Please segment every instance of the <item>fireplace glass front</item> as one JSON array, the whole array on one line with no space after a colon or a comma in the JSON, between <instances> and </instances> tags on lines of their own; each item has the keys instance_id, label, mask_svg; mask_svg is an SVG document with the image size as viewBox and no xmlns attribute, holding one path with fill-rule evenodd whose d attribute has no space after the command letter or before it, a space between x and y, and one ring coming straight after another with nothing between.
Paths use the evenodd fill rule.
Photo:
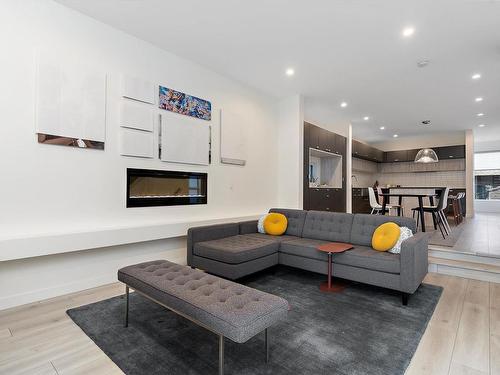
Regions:
<instances>
[{"instance_id":1,"label":"fireplace glass front","mask_svg":"<svg viewBox=\"0 0 500 375\"><path fill-rule=\"evenodd\" d=\"M129 169L127 171L127 207L167 206L174 205L182 205L203 204L207 203L207 173L136 169Z\"/></svg>"}]
</instances>

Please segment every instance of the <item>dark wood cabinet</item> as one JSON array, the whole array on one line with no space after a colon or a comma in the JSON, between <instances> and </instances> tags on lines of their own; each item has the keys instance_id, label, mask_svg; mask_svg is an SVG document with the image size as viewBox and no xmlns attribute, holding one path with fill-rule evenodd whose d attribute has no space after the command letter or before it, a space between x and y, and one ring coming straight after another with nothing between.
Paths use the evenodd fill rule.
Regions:
<instances>
[{"instance_id":1,"label":"dark wood cabinet","mask_svg":"<svg viewBox=\"0 0 500 375\"><path fill-rule=\"evenodd\" d=\"M369 198L365 196L359 196L357 197L353 197L352 200L352 213L362 213L369 214L371 211L371 207L369 203Z\"/></svg>"},{"instance_id":2,"label":"dark wood cabinet","mask_svg":"<svg viewBox=\"0 0 500 375\"><path fill-rule=\"evenodd\" d=\"M345 176L346 172L346 147L347 149L346 137L334 133L306 122L304 124L304 139L303 196L303 209L310 210L344 212L346 211ZM332 153L342 155L342 188L309 188L309 148L321 150Z\"/></svg>"},{"instance_id":3,"label":"dark wood cabinet","mask_svg":"<svg viewBox=\"0 0 500 375\"><path fill-rule=\"evenodd\" d=\"M396 162L413 162L417 154L420 149L402 150L390 151L384 152L361 142L354 140L352 142L352 156L358 158L382 163L383 162L389 163ZM465 158L465 145L456 145L454 146L432 147L440 160Z\"/></svg>"},{"instance_id":4,"label":"dark wood cabinet","mask_svg":"<svg viewBox=\"0 0 500 375\"><path fill-rule=\"evenodd\" d=\"M334 135L333 137L334 141L332 152L342 155L345 155L346 153L347 146L346 141L347 141L346 137L334 133L330 133Z\"/></svg>"},{"instance_id":5,"label":"dark wood cabinet","mask_svg":"<svg viewBox=\"0 0 500 375\"><path fill-rule=\"evenodd\" d=\"M399 150L395 151L389 151L384 153L384 162L404 162L408 161L408 154L407 150Z\"/></svg>"},{"instance_id":6,"label":"dark wood cabinet","mask_svg":"<svg viewBox=\"0 0 500 375\"><path fill-rule=\"evenodd\" d=\"M352 142L352 156L358 158L376 162L384 162L384 152L368 145L358 141L354 140Z\"/></svg>"},{"instance_id":7,"label":"dark wood cabinet","mask_svg":"<svg viewBox=\"0 0 500 375\"><path fill-rule=\"evenodd\" d=\"M465 158L465 145L457 145L455 146L450 146L438 147L434 148L434 150L438 156L439 160L443 160L457 158Z\"/></svg>"},{"instance_id":8,"label":"dark wood cabinet","mask_svg":"<svg viewBox=\"0 0 500 375\"><path fill-rule=\"evenodd\" d=\"M309 208L310 210L331 211L335 211L335 192L333 189L311 188L309 190L309 197L310 201Z\"/></svg>"},{"instance_id":9,"label":"dark wood cabinet","mask_svg":"<svg viewBox=\"0 0 500 375\"><path fill-rule=\"evenodd\" d=\"M384 161L384 152L380 150L376 149L374 149L375 159L375 161L380 163Z\"/></svg>"},{"instance_id":10,"label":"dark wood cabinet","mask_svg":"<svg viewBox=\"0 0 500 375\"><path fill-rule=\"evenodd\" d=\"M407 160L408 162L412 162L414 161L417 154L419 150L420 149L412 149L407 151Z\"/></svg>"}]
</instances>

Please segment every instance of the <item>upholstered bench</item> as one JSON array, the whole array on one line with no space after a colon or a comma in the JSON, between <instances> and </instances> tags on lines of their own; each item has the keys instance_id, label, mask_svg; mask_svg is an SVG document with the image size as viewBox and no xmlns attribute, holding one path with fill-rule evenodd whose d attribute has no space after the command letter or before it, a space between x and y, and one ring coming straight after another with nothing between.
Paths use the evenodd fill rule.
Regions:
<instances>
[{"instance_id":1,"label":"upholstered bench","mask_svg":"<svg viewBox=\"0 0 500 375\"><path fill-rule=\"evenodd\" d=\"M223 279L189 267L180 265L164 260L159 260L132 265L118 270L118 279L126 285L126 303L125 326L128 327L129 303L129 288L133 288L136 292L211 331L219 336L219 375L224 373L224 337L238 343L243 343L260 332L265 331L266 362L269 356L268 335L267 328L278 321L286 318L288 310L288 303L285 299L230 281Z\"/></svg>"}]
</instances>

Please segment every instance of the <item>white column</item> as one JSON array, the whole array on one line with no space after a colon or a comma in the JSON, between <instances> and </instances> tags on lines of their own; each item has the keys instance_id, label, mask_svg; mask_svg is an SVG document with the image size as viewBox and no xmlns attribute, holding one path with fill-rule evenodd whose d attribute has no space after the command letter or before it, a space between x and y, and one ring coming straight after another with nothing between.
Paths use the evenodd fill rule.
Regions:
<instances>
[{"instance_id":1,"label":"white column","mask_svg":"<svg viewBox=\"0 0 500 375\"><path fill-rule=\"evenodd\" d=\"M470 218L474 217L474 195L475 191L474 182L474 136L473 131L474 130L470 129L466 131L465 141L466 149L466 188L466 216Z\"/></svg>"},{"instance_id":2,"label":"white column","mask_svg":"<svg viewBox=\"0 0 500 375\"><path fill-rule=\"evenodd\" d=\"M346 183L346 213L352 213L352 124L349 124L348 130L347 143L346 151L345 155L346 159L346 176L344 176Z\"/></svg>"},{"instance_id":3,"label":"white column","mask_svg":"<svg viewBox=\"0 0 500 375\"><path fill-rule=\"evenodd\" d=\"M276 172L278 176L278 205L282 208L297 208L301 209L303 206L303 126L304 119L303 110L303 99L301 95L295 95L287 98L280 101L278 107L278 148L277 152L278 162L278 169Z\"/></svg>"}]
</instances>

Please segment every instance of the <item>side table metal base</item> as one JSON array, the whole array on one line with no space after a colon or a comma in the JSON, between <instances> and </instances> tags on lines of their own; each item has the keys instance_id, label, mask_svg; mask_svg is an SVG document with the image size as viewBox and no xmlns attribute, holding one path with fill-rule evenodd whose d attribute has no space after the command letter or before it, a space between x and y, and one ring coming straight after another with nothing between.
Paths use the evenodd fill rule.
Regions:
<instances>
[{"instance_id":1,"label":"side table metal base","mask_svg":"<svg viewBox=\"0 0 500 375\"><path fill-rule=\"evenodd\" d=\"M320 290L324 292L328 292L337 293L342 292L345 288L345 286L343 285L333 285L333 284L329 286L328 284L330 284L328 282L324 282L320 284Z\"/></svg>"}]
</instances>

